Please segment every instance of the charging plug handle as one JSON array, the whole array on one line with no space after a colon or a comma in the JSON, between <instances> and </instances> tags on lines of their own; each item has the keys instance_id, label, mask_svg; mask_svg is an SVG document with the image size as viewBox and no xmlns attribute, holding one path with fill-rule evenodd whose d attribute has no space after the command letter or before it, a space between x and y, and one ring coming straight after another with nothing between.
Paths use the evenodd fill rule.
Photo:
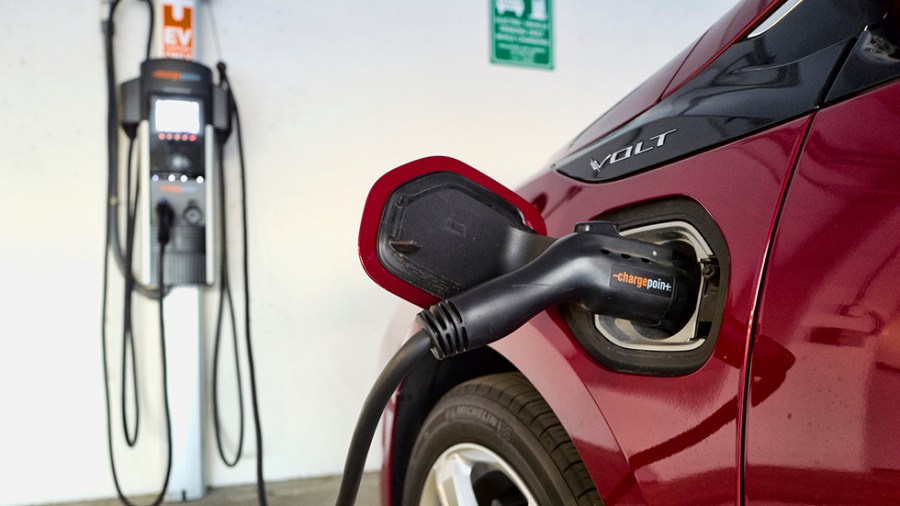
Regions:
<instances>
[{"instance_id":1,"label":"charging plug handle","mask_svg":"<svg viewBox=\"0 0 900 506\"><path fill-rule=\"evenodd\" d=\"M673 248L622 237L615 224L603 222L580 223L575 232L559 239L531 262L516 270L442 301L418 314L417 321L432 341L432 354L441 359L483 346L507 336L543 310L558 304L576 304L586 311L636 321L674 333L688 322L696 305L699 283L699 265Z\"/></svg>"},{"instance_id":2,"label":"charging plug handle","mask_svg":"<svg viewBox=\"0 0 900 506\"><path fill-rule=\"evenodd\" d=\"M157 240L160 245L166 245L170 241L171 235L171 231L174 225L175 219L175 212L172 206L167 199L160 199L157 203L156 208L157 220Z\"/></svg>"}]
</instances>

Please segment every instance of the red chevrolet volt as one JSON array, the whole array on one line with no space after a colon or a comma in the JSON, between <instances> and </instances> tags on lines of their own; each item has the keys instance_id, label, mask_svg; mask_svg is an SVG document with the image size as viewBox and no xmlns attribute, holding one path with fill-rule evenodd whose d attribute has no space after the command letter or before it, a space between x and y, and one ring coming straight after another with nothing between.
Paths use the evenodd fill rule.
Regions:
<instances>
[{"instance_id":1,"label":"red chevrolet volt","mask_svg":"<svg viewBox=\"0 0 900 506\"><path fill-rule=\"evenodd\" d=\"M459 161L438 157L416 161L386 176L372 192L360 234L360 250L367 272L384 287L425 309L414 328L428 331L433 353L413 363L384 413L383 505L796 504L900 504L900 3L896 0L745 0L561 150L542 173L513 193ZM409 334L410 318L396 318L387 338L395 350ZM566 247L587 234L599 239Z\"/></svg>"}]
</instances>

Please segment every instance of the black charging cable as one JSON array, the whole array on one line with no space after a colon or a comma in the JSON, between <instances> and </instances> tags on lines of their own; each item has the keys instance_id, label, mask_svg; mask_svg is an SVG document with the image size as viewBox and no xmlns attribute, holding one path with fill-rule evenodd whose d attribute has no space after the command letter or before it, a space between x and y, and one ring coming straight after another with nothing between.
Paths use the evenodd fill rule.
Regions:
<instances>
[{"instance_id":1,"label":"black charging cable","mask_svg":"<svg viewBox=\"0 0 900 506\"><path fill-rule=\"evenodd\" d=\"M238 348L238 330L229 276L228 243L226 220L224 165L224 143L217 142L218 158L217 171L219 183L218 187L219 201L219 231L221 243L220 253L219 296L214 343L212 374L212 398L213 416L216 445L221 460L227 467L234 467L240 460L242 453L244 437L244 402L242 388L243 384L241 376ZM237 446L233 459L229 460L225 454L221 435L222 431L220 423L218 389L220 347L223 328L223 318L227 304L232 333L239 415L238 419L239 425Z\"/></svg>"},{"instance_id":2,"label":"black charging cable","mask_svg":"<svg viewBox=\"0 0 900 506\"><path fill-rule=\"evenodd\" d=\"M162 201L157 204L159 254L157 264L159 286L158 295L161 361L162 367L162 383L167 442L166 472L162 487L151 505L156 506L162 503L170 478L172 463L172 434L168 394L166 338L164 320L165 250L170 238L170 231L174 221L174 211L167 202ZM111 410L109 382L109 368L106 354L107 344L106 328L109 260L111 246L108 240L104 254L104 264L101 325L102 356L106 410L108 452L114 484L119 498L126 506L136 506L124 494L118 479L113 448ZM107 229L107 239L111 237Z\"/></svg>"},{"instance_id":3,"label":"black charging cable","mask_svg":"<svg viewBox=\"0 0 900 506\"><path fill-rule=\"evenodd\" d=\"M170 232L175 222L174 210L166 200L162 200L156 205L159 252L157 260L157 272L159 291L158 295L160 340L162 363L162 381L167 440L167 462L165 479L157 500L161 500L168 486L172 465L172 432L168 393L166 337L164 317L165 277L165 251L170 239Z\"/></svg>"},{"instance_id":4,"label":"black charging cable","mask_svg":"<svg viewBox=\"0 0 900 506\"><path fill-rule=\"evenodd\" d=\"M367 397L361 410L351 441L346 460L339 492L336 503L337 506L352 506L355 502L369 449L384 407L407 374L415 365L428 356L433 343L425 331L420 330L407 340L389 361L376 380Z\"/></svg>"},{"instance_id":5,"label":"black charging cable","mask_svg":"<svg viewBox=\"0 0 900 506\"><path fill-rule=\"evenodd\" d=\"M121 375L122 424L126 442L132 448L137 442L140 425L140 401L137 383L137 365L132 322L132 299L135 291L152 298L157 298L157 289L136 282L132 270L136 207L140 191L140 179L136 178L133 197L131 180L134 143L134 134L129 135L129 144L127 158L127 179L125 191L126 223L126 246L122 248L119 237L119 198L118 157L119 136L118 129L116 79L114 51L114 13L121 0L112 0L107 3L108 10L101 26L104 38L108 103L107 131L108 145L107 234L106 245L113 248L117 264L125 282L123 315ZM127 383L129 357L131 365L132 394L134 415L134 433L129 430L127 419ZM148 26L146 48L146 58L150 57L155 22L154 7L151 0L141 0L148 6Z\"/></svg>"},{"instance_id":6,"label":"black charging cable","mask_svg":"<svg viewBox=\"0 0 900 506\"><path fill-rule=\"evenodd\" d=\"M125 505L134 506L125 495L118 478L113 448L112 423L107 352L108 279L111 251L125 284L123 316L121 376L122 424L126 443L132 448L137 442L140 424L140 409L137 366L132 313L134 291L158 301L164 408L167 439L167 462L164 482L152 505L159 505L163 500L170 477L172 461L171 421L169 410L163 299L167 292L164 280L164 255L175 213L169 204L162 202L156 207L160 223L158 238L160 249L157 265L159 280L156 288L136 282L132 270L137 204L140 194L140 178L136 177L132 184L135 133L129 132L125 194L126 244L122 248L119 235L120 192L118 175L119 153L118 107L114 51L114 13L121 0L109 0L106 15L101 24L104 41L108 98L107 124L108 156L107 214L103 269L103 285L101 319L101 337L107 422L107 437L109 460L117 495ZM126 408L127 365L130 357L135 422L133 434L128 428ZM154 23L154 7L151 0L142 0L148 7L149 13L146 58L150 57Z\"/></svg>"},{"instance_id":7,"label":"black charging cable","mask_svg":"<svg viewBox=\"0 0 900 506\"><path fill-rule=\"evenodd\" d=\"M124 279L122 344L121 375L121 414L123 430L128 447L134 447L137 442L140 425L140 407L137 366L133 327L133 297L135 280L130 268L123 272ZM135 142L134 138L129 138L126 172L126 212L127 216L126 231L126 246L125 257L127 266L131 266L133 262L133 254L136 219L136 207L140 194L140 178L135 176L134 191L132 195L132 162ZM135 424L133 435L129 432L126 408L128 367L129 350L130 352L132 378L132 394Z\"/></svg>"},{"instance_id":8,"label":"black charging cable","mask_svg":"<svg viewBox=\"0 0 900 506\"><path fill-rule=\"evenodd\" d=\"M226 230L224 159L224 142L230 132L225 132L218 138L219 160L218 168L220 211L220 228L222 249L220 292L214 348L213 369L213 414L217 447L221 459L229 467L235 466L241 457L244 429L244 417L242 384L238 359L237 332L236 320L228 272L228 251ZM240 169L240 184L243 258L242 259L244 307L244 328L252 408L255 428L255 442L257 450L256 471L258 503L263 506L267 504L263 467L263 447L261 422L259 410L254 357L253 359L250 313L248 234L246 176L246 165L242 137L240 117L232 86L227 75L227 66L220 61L217 65L221 85L226 92L230 113L234 123ZM233 333L234 352L238 391L240 423L238 446L234 457L231 461L226 458L222 443L218 401L218 366L224 305L227 300Z\"/></svg>"},{"instance_id":9,"label":"black charging cable","mask_svg":"<svg viewBox=\"0 0 900 506\"><path fill-rule=\"evenodd\" d=\"M218 181L220 257L219 284L219 295L214 342L212 373L212 408L216 447L221 461L228 467L236 466L242 455L245 430L245 417L243 387L239 357L238 330L233 298L230 284L227 225L227 216L225 203L224 146L232 132L233 108L234 101L228 86L225 63L221 62L217 66L219 73L219 86L226 92L226 101L227 117L224 125L216 129L217 162L216 166ZM226 457L223 443L219 409L219 363L224 314L226 303L232 332L238 406L238 439L233 459ZM217 30L212 10L212 5L208 4L205 10L208 14L216 54L221 55ZM246 219L243 219L243 235L246 245ZM245 290L247 286L247 269L244 269L244 282ZM243 158L241 153L241 169L243 173ZM246 259L247 249L245 245L243 253ZM242 206L246 198L242 194ZM245 291L245 298L249 294ZM249 313L249 303L247 307Z\"/></svg>"},{"instance_id":10,"label":"black charging cable","mask_svg":"<svg viewBox=\"0 0 900 506\"><path fill-rule=\"evenodd\" d=\"M116 264L123 275L131 271L131 265L126 263L126 254L120 240L119 207L121 199L119 195L119 142L118 97L116 79L114 37L115 33L114 14L121 0L108 0L106 16L101 23L101 30L104 36L104 51L106 67L107 102L107 170L108 174L107 197L107 226L110 232L108 241L112 246ZM153 0L140 0L148 6L148 28L146 48L146 58L149 60L155 21ZM134 282L134 289L148 298L156 299L156 288L140 283ZM134 137L132 133L128 137Z\"/></svg>"}]
</instances>

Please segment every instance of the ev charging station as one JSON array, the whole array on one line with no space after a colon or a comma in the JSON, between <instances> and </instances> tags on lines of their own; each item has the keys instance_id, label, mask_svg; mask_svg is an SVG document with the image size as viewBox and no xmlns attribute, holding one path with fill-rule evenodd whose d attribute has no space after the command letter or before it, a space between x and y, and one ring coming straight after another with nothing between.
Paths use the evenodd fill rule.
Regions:
<instances>
[{"instance_id":1,"label":"ev charging station","mask_svg":"<svg viewBox=\"0 0 900 506\"><path fill-rule=\"evenodd\" d=\"M163 390L167 421L169 461L164 488L154 502L201 499L205 492L203 461L204 432L203 401L203 292L218 282L220 295L213 374L213 405L218 451L228 467L240 459L243 440L243 408L240 414L240 438L234 460L230 463L222 451L215 386L225 296L231 304L225 237L223 146L230 135L237 110L223 62L218 65L220 83L214 83L212 69L194 61L197 55L198 6L194 0L166 0L158 4L143 0L150 10L147 59L140 65L140 76L121 84L118 94L110 85L110 109L117 107L116 126L110 112L110 177L107 255L113 250L126 284L122 371L123 378L127 375L125 354L130 342L132 368L136 367L134 339L142 333L131 328L131 300L134 291L157 297L163 364ZM244 208L244 271L247 348L256 433L259 503L265 504L261 441L249 327L249 292L246 285L246 212ZM125 248L119 244L119 220L118 147L119 127L129 140L125 197ZM108 84L115 80L113 57L114 11L121 0L104 0L103 30L107 39ZM110 417L108 372L106 379L110 461L119 499L130 505L117 476ZM132 447L137 439L139 418L135 421L134 436L130 436L123 405L123 422L127 444ZM237 134L241 163L242 193L244 188L243 156L238 118ZM104 284L104 368L106 364L106 281ZM237 355L237 328L232 307L231 313L235 350ZM138 373L133 372L136 404ZM149 58L151 46L161 58ZM123 401L126 382L122 379Z\"/></svg>"},{"instance_id":2,"label":"ev charging station","mask_svg":"<svg viewBox=\"0 0 900 506\"><path fill-rule=\"evenodd\" d=\"M166 298L167 359L169 370L169 406L172 423L172 469L166 499L189 499L202 497L205 487L203 472L201 336L202 286L214 283L214 143L213 110L227 110L225 92L213 86L210 69L189 61L171 60L150 60L141 64L141 77L124 84L122 95L124 104L123 125L136 126L138 139L142 147L138 175L149 190L145 199L139 202L141 238L139 281L151 285L160 282L155 260L160 254L160 244L156 239L160 225L158 216L151 208L158 202L168 202L174 214L170 246L165 253L163 278L172 286Z\"/></svg>"}]
</instances>

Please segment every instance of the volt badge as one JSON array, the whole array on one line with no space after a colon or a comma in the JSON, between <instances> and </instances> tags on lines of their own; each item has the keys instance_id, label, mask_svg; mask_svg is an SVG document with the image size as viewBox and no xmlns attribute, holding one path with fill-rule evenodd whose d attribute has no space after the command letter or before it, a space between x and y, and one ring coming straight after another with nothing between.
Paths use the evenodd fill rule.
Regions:
<instances>
[{"instance_id":1,"label":"volt badge","mask_svg":"<svg viewBox=\"0 0 900 506\"><path fill-rule=\"evenodd\" d=\"M600 173L604 166L608 164L612 165L630 158L664 146L668 135L675 133L678 129L673 129L651 137L646 141L643 140L608 154L601 160L594 157L590 157L590 167L596 173Z\"/></svg>"}]
</instances>

